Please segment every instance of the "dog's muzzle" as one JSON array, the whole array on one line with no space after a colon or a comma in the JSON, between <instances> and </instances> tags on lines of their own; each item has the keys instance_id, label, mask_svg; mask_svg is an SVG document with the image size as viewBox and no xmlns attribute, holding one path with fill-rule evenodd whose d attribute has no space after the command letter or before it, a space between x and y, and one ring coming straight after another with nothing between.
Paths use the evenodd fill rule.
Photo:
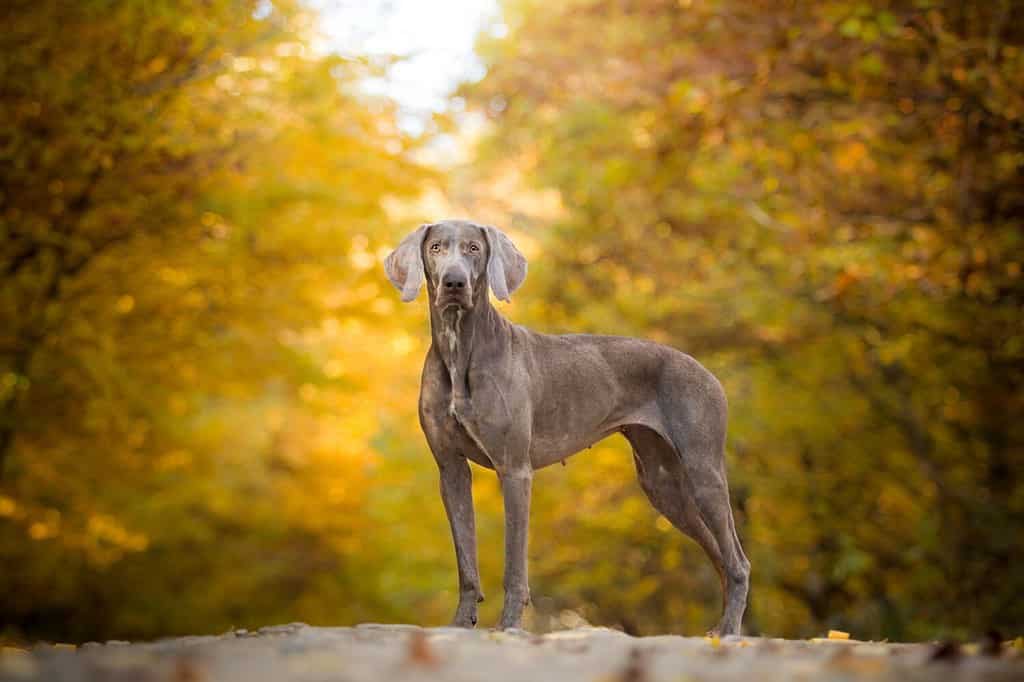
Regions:
<instances>
[{"instance_id":1,"label":"dog's muzzle","mask_svg":"<svg viewBox=\"0 0 1024 682\"><path fill-rule=\"evenodd\" d=\"M454 305L464 308L472 308L472 288L468 278L465 274L457 271L449 271L441 277L440 284L437 288L437 304L442 307Z\"/></svg>"}]
</instances>

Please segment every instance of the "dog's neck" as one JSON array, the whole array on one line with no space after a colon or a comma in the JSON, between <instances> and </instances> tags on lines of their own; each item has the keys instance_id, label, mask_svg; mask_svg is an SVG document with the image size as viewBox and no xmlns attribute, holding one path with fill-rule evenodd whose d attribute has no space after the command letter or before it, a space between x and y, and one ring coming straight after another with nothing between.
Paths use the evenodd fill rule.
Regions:
<instances>
[{"instance_id":1,"label":"dog's neck","mask_svg":"<svg viewBox=\"0 0 1024 682\"><path fill-rule=\"evenodd\" d=\"M456 306L439 307L436 303L436 292L433 287L429 287L430 305L430 318L432 342L447 370L451 383L451 399L449 409L454 414L456 404L469 397L467 373L473 357L476 341L481 338L493 342L501 338L500 331L507 323L490 302L488 286L475 287L473 305L470 309ZM479 332L484 326L489 331Z\"/></svg>"}]
</instances>

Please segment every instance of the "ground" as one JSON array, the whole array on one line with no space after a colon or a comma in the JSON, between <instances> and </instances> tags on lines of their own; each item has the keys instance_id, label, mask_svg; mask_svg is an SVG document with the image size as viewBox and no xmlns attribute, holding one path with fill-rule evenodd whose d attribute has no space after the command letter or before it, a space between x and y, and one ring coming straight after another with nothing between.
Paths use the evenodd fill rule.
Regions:
<instances>
[{"instance_id":1,"label":"ground","mask_svg":"<svg viewBox=\"0 0 1024 682\"><path fill-rule=\"evenodd\" d=\"M147 643L107 642L74 646L41 644L29 650L5 648L0 656L0 679L81 682L283 682L417 680L502 682L507 681L667 682L770 679L775 680L963 680L1024 681L1024 659L1018 646L992 644L967 647L826 640L790 640L744 637L718 639L674 636L635 637L603 628L580 628L537 636L521 631L504 632L371 624L338 628L312 627L297 623L263 628L256 632L238 630L218 636L184 637Z\"/></svg>"}]
</instances>

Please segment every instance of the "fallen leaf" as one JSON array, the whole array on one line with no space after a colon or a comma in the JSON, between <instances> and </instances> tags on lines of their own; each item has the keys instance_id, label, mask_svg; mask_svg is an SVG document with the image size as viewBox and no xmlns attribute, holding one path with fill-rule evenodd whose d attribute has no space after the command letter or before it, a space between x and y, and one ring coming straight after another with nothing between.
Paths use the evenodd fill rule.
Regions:
<instances>
[{"instance_id":1,"label":"fallen leaf","mask_svg":"<svg viewBox=\"0 0 1024 682\"><path fill-rule=\"evenodd\" d=\"M176 660L172 678L173 682L201 682L205 677L201 669L197 666L195 662L187 658L180 658Z\"/></svg>"},{"instance_id":2,"label":"fallen leaf","mask_svg":"<svg viewBox=\"0 0 1024 682\"><path fill-rule=\"evenodd\" d=\"M413 664L428 667L435 667L440 664L440 660L430 645L426 634L421 631L416 631L410 636L407 661Z\"/></svg>"}]
</instances>

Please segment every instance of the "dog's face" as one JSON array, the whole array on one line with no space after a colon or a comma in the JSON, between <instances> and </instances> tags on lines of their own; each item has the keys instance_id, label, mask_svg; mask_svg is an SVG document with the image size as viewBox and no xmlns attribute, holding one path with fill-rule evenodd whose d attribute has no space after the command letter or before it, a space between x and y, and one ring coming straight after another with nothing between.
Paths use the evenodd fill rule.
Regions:
<instances>
[{"instance_id":1,"label":"dog's face","mask_svg":"<svg viewBox=\"0 0 1024 682\"><path fill-rule=\"evenodd\" d=\"M429 281L433 299L431 303L441 309L452 306L471 310L489 285L497 298L508 301L511 293L521 285L526 276L527 264L525 259L507 236L496 228L461 220L447 220L436 223L423 225L404 239L385 261L385 270L390 280L402 293L402 300L408 302L416 297L425 276Z\"/></svg>"},{"instance_id":2,"label":"dog's face","mask_svg":"<svg viewBox=\"0 0 1024 682\"><path fill-rule=\"evenodd\" d=\"M474 292L482 289L489 249L484 228L465 222L443 222L428 227L421 246L425 274L431 283L434 294L434 304L440 309L455 306L465 309L472 309L474 301Z\"/></svg>"}]
</instances>

